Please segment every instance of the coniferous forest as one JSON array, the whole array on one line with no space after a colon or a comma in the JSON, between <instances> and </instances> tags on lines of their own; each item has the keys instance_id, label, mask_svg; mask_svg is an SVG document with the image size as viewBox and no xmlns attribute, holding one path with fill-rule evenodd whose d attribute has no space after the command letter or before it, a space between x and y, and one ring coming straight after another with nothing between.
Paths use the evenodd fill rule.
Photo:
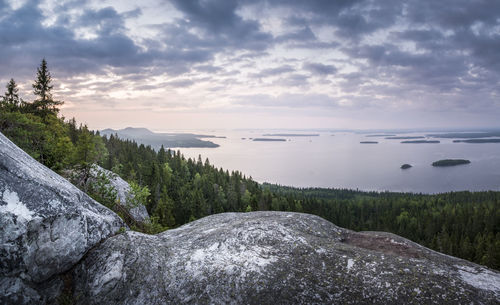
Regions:
<instances>
[{"instance_id":1,"label":"coniferous forest","mask_svg":"<svg viewBox=\"0 0 500 305\"><path fill-rule=\"evenodd\" d=\"M454 192L434 195L382 192L365 192L343 189L326 189L316 188L302 189L259 183L239 172L229 172L213 165L207 160L186 158L178 151L162 148L158 150L113 136L106 138L71 119L60 117L58 107L64 103L52 97L52 78L44 59L36 72L33 89L36 99L32 101L24 101L19 95L16 82L12 79L0 101L0 131L37 160L62 175L68 177L68 172L77 173L80 180L87 181L92 165L97 164L114 172L130 183L141 204L145 205L151 217L150 224L140 229L148 233L155 233L178 226L211 214L226 212L245 212L261 210L290 211L309 213L320 216L339 226L354 230L387 231L400 235L430 248L500 270L500 192ZM107 188L105 179L104 186L97 187L83 183L77 185L98 201L111 208L116 202L116 192Z\"/></svg>"}]
</instances>

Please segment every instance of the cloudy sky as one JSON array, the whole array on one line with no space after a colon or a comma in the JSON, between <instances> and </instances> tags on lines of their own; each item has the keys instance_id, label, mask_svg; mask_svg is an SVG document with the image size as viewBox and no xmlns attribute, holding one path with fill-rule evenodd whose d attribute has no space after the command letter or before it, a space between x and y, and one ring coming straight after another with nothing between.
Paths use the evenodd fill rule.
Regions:
<instances>
[{"instance_id":1,"label":"cloudy sky","mask_svg":"<svg viewBox=\"0 0 500 305\"><path fill-rule=\"evenodd\" d=\"M66 101L61 114L88 123L91 128L143 126L155 129L275 127L294 128L363 128L464 127L500 126L500 1L492 0L307 0L302 1L282 0L227 0L63 1L18 1L0 0L0 79L3 88L12 76L19 84L26 100L32 100L31 86L37 66L45 56L54 79L54 97Z\"/></svg>"}]
</instances>

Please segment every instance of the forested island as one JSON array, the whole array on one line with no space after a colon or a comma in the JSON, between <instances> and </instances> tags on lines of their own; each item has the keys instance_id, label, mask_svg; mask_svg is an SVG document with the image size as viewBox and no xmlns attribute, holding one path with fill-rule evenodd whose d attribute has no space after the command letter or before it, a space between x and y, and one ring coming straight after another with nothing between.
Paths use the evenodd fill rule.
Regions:
<instances>
[{"instance_id":1,"label":"forested island","mask_svg":"<svg viewBox=\"0 0 500 305\"><path fill-rule=\"evenodd\" d=\"M404 164L399 168L404 169L408 169L412 167L412 165L408 164Z\"/></svg>"},{"instance_id":2,"label":"forested island","mask_svg":"<svg viewBox=\"0 0 500 305\"><path fill-rule=\"evenodd\" d=\"M320 135L318 134L306 134L288 133L276 133L272 134L263 134L263 136L269 136L286 137L316 137Z\"/></svg>"},{"instance_id":3,"label":"forested island","mask_svg":"<svg viewBox=\"0 0 500 305\"><path fill-rule=\"evenodd\" d=\"M225 138L212 135L203 135L188 133L155 133L145 128L136 128L128 127L120 130L106 129L100 131L100 134L106 136L115 135L122 139L133 140L140 144L149 145L156 149L160 149L160 147L174 148L201 147L210 147L212 148L219 147L219 145L209 141L202 140L199 138Z\"/></svg>"},{"instance_id":4,"label":"forested island","mask_svg":"<svg viewBox=\"0 0 500 305\"><path fill-rule=\"evenodd\" d=\"M396 136L394 137L385 137L385 139L392 139L396 140L397 139L399 140L404 139L402 140L409 139L422 139L426 137L422 136Z\"/></svg>"},{"instance_id":5,"label":"forested island","mask_svg":"<svg viewBox=\"0 0 500 305\"><path fill-rule=\"evenodd\" d=\"M366 137L393 137L397 135L392 134L372 134L370 135L366 135Z\"/></svg>"},{"instance_id":6,"label":"forested island","mask_svg":"<svg viewBox=\"0 0 500 305\"><path fill-rule=\"evenodd\" d=\"M427 137L440 138L451 138L474 139L479 138L496 137L500 137L500 131L496 130L498 131L494 131L472 132L458 132L448 133L434 134L430 134L426 135Z\"/></svg>"},{"instance_id":7,"label":"forested island","mask_svg":"<svg viewBox=\"0 0 500 305\"><path fill-rule=\"evenodd\" d=\"M471 161L470 160L460 159L445 159L437 161L436 161L432 163L432 166L436 167L440 167L453 166L467 164L471 163Z\"/></svg>"},{"instance_id":8,"label":"forested island","mask_svg":"<svg viewBox=\"0 0 500 305\"><path fill-rule=\"evenodd\" d=\"M500 139L496 138L494 139L476 139L458 140L453 140L454 143L490 143L500 143Z\"/></svg>"},{"instance_id":9,"label":"forested island","mask_svg":"<svg viewBox=\"0 0 500 305\"><path fill-rule=\"evenodd\" d=\"M435 144L440 143L440 141L434 140L411 140L407 141L403 141L400 143L405 144Z\"/></svg>"},{"instance_id":10,"label":"forested island","mask_svg":"<svg viewBox=\"0 0 500 305\"><path fill-rule=\"evenodd\" d=\"M277 138L254 138L253 141L270 142L285 142L286 140L287 139Z\"/></svg>"},{"instance_id":11,"label":"forested island","mask_svg":"<svg viewBox=\"0 0 500 305\"><path fill-rule=\"evenodd\" d=\"M376 141L361 141L360 144L378 144L378 142Z\"/></svg>"},{"instance_id":12,"label":"forested island","mask_svg":"<svg viewBox=\"0 0 500 305\"><path fill-rule=\"evenodd\" d=\"M118 138L114 135L102 136L99 132L90 130L84 125L76 123L76 119L66 119L57 115L62 102L53 98L50 73L44 60L39 68L33 85L36 97L35 101L25 101L19 97L17 85L13 79L7 84L7 90L0 100L0 131L17 145L38 161L58 173L67 177L71 173L81 179L89 179L92 166L96 164L115 173L130 183L138 199L138 203L145 206L151 218L146 225L139 227L129 224L132 229L148 233L157 233L209 215L226 212L265 211L293 211L318 215L339 226L359 231L387 231L403 236L429 248L488 266L500 271L500 192L455 192L432 195L385 192L364 192L355 190L312 188L303 189L258 183L238 171L230 171L215 167L207 160L186 158L180 152L161 147L156 150L150 145L139 144L134 140ZM117 204L116 190L111 186L108 177L103 176L81 189L102 204L112 208ZM435 166L442 166L471 163L467 160L439 160Z\"/></svg>"}]
</instances>

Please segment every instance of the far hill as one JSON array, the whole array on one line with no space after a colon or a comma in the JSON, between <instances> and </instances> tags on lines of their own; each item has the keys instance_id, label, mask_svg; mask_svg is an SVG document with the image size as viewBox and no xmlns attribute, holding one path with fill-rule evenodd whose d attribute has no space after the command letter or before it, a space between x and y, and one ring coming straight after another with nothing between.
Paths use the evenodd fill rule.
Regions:
<instances>
[{"instance_id":1,"label":"far hill","mask_svg":"<svg viewBox=\"0 0 500 305\"><path fill-rule=\"evenodd\" d=\"M158 150L162 145L166 148L176 148L181 147L185 148L192 147L218 147L219 145L209 141L201 140L201 138L217 138L213 135L203 135L188 133L155 133L145 128L138 128L129 127L119 130L109 129L105 129L99 132L101 135L109 137L111 135L116 135L122 139L132 140L140 144L149 145Z\"/></svg>"}]
</instances>

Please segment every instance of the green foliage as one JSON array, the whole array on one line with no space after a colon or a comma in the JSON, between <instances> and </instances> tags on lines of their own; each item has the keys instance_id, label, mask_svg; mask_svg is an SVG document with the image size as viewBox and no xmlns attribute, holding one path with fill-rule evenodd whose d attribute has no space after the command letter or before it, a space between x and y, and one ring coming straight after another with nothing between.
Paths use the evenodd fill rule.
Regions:
<instances>
[{"instance_id":1,"label":"green foliage","mask_svg":"<svg viewBox=\"0 0 500 305\"><path fill-rule=\"evenodd\" d=\"M110 181L110 177L103 171L98 170L96 167L93 167L93 178L88 181L87 189L87 193L95 200L109 208L113 208L117 200L117 192L114 186L111 185Z\"/></svg>"},{"instance_id":2,"label":"green foliage","mask_svg":"<svg viewBox=\"0 0 500 305\"><path fill-rule=\"evenodd\" d=\"M127 198L127 205L130 207L136 207L140 205L146 205L147 203L147 199L151 194L148 187L146 186L142 187L136 183L132 181L131 183L130 181L130 187L131 189L128 197Z\"/></svg>"},{"instance_id":3,"label":"green foliage","mask_svg":"<svg viewBox=\"0 0 500 305\"><path fill-rule=\"evenodd\" d=\"M156 234L164 231L168 229L168 227L166 227L160 224L159 219L158 217L150 217L149 221L147 221L143 224L144 226L142 230L139 230L135 229L138 231L142 231L143 233L150 234Z\"/></svg>"},{"instance_id":4,"label":"green foliage","mask_svg":"<svg viewBox=\"0 0 500 305\"><path fill-rule=\"evenodd\" d=\"M6 85L7 90L4 95L0 97L0 110L2 109L10 111L14 110L22 105L23 103L22 99L21 99L18 94L19 88L18 90L17 85L13 78L11 79L7 85L7 87Z\"/></svg>"},{"instance_id":5,"label":"green foliage","mask_svg":"<svg viewBox=\"0 0 500 305\"><path fill-rule=\"evenodd\" d=\"M53 100L51 91L54 85L51 85L52 79L51 75L48 69L46 60L42 59L41 65L37 68L37 75L35 81L32 86L34 90L33 89L33 93L38 97L31 106L31 111L39 115L44 116L51 113L55 114L59 111L57 107L63 104L64 102Z\"/></svg>"}]
</instances>

